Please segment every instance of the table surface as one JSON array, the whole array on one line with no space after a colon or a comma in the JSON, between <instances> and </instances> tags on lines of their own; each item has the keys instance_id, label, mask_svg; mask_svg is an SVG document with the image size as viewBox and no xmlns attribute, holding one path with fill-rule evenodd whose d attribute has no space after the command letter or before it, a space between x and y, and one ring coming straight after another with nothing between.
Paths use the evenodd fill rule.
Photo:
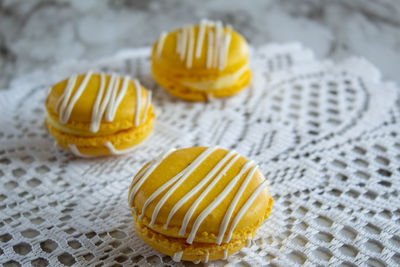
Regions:
<instances>
[{"instance_id":1,"label":"table surface","mask_svg":"<svg viewBox=\"0 0 400 267\"><path fill-rule=\"evenodd\" d=\"M254 0L250 4L246 1L237 0L231 1L128 1L96 1L92 0L80 1L25 1L3 0L0 5L0 88L7 88L12 79L39 69L48 69L59 63L76 59L94 60L100 57L109 56L124 48L138 47L152 44L162 30L171 30L187 23L195 23L201 18L218 19L230 24L247 38L252 45L259 45L271 42L299 41L314 50L318 58L330 58L337 60L353 55L364 56L380 69L384 78L400 82L399 70L400 62L400 2L387 0L324 1L312 0L290 1L292 0L276 1Z\"/></svg>"}]
</instances>

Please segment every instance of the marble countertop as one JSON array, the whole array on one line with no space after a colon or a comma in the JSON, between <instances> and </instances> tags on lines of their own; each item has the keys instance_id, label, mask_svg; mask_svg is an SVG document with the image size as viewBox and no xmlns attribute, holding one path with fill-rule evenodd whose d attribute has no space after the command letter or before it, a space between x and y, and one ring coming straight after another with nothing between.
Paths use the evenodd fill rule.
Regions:
<instances>
[{"instance_id":1,"label":"marble countertop","mask_svg":"<svg viewBox=\"0 0 400 267\"><path fill-rule=\"evenodd\" d=\"M176 1L138 1L118 0L114 1L76 0L72 1L2 0L0 4L0 88L7 88L11 80L26 73L41 69L46 70L57 64L70 60L83 59L91 60L111 55L122 49L150 45L159 35L162 30L170 30L178 27L185 23L195 23L201 18L218 19L231 24L248 39L251 44L259 45L271 42L298 41L314 50L318 57L339 60L353 55L365 57L380 69L384 78L400 83L400 1L380 0L327 1L311 0L290 0L272 1L260 0L246 1L238 0Z\"/></svg>"}]
</instances>

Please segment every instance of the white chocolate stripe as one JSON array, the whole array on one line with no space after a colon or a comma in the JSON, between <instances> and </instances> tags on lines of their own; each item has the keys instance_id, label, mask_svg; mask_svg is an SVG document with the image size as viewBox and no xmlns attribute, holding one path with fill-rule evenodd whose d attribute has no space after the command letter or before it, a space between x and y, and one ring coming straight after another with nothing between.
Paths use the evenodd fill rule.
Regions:
<instances>
[{"instance_id":1,"label":"white chocolate stripe","mask_svg":"<svg viewBox=\"0 0 400 267\"><path fill-rule=\"evenodd\" d=\"M93 72L91 71L89 71L84 78L82 82L73 95L65 110L64 111L63 106L61 107L60 112L60 122L62 123L66 123L68 120L71 114L73 108L75 104L80 97L88 83L90 79Z\"/></svg>"},{"instance_id":2,"label":"white chocolate stripe","mask_svg":"<svg viewBox=\"0 0 400 267\"><path fill-rule=\"evenodd\" d=\"M211 68L212 64L213 52L213 34L212 30L209 30L208 33L208 42L207 55L207 59L206 66L207 68Z\"/></svg>"},{"instance_id":3,"label":"white chocolate stripe","mask_svg":"<svg viewBox=\"0 0 400 267\"><path fill-rule=\"evenodd\" d=\"M107 102L105 117L106 121L111 121L111 114L110 110L112 109L112 102L115 100L118 87L119 87L119 77L117 74L113 73L111 76L109 86L110 94L110 98L108 104Z\"/></svg>"},{"instance_id":4,"label":"white chocolate stripe","mask_svg":"<svg viewBox=\"0 0 400 267\"><path fill-rule=\"evenodd\" d=\"M132 181L129 187L130 188L129 193L130 195L130 192L133 186L146 172L154 163L156 161L150 161L148 165L144 168L140 170L140 171L135 177Z\"/></svg>"},{"instance_id":5,"label":"white chocolate stripe","mask_svg":"<svg viewBox=\"0 0 400 267\"><path fill-rule=\"evenodd\" d=\"M200 58L202 50L204 39L205 32L207 28L207 20L203 20L205 19L201 20L199 29L198 34L196 48L195 56L196 58Z\"/></svg>"},{"instance_id":6,"label":"white chocolate stripe","mask_svg":"<svg viewBox=\"0 0 400 267\"><path fill-rule=\"evenodd\" d=\"M143 117L141 123L145 123L147 118L147 114L150 107L152 96L152 91L147 91L147 97L146 104Z\"/></svg>"},{"instance_id":7,"label":"white chocolate stripe","mask_svg":"<svg viewBox=\"0 0 400 267\"><path fill-rule=\"evenodd\" d=\"M105 120L110 122L113 121L117 110L124 97L129 86L130 79L127 75L123 79L123 83L119 91L120 76L114 73L110 76L105 94L104 91L107 83L106 80L106 76L104 73L100 73L100 84L95 101L92 108L91 120L89 130L94 133L98 131L100 127L101 121L105 111ZM86 88L94 72L89 71L84 77L82 82L73 94L72 93L77 80L77 75L73 75L69 78L63 93L59 98L56 104L56 110L59 110L59 121L62 123L66 123L69 119L73 109L76 103ZM135 127L139 125L141 99L140 98L141 90L140 83L135 80L135 88L140 88L140 90L136 90L136 97ZM150 106L151 97L147 99L146 107ZM147 108L145 112L147 113Z\"/></svg>"},{"instance_id":8,"label":"white chocolate stripe","mask_svg":"<svg viewBox=\"0 0 400 267\"><path fill-rule=\"evenodd\" d=\"M135 90L136 96L136 104L135 109L136 107L135 116L135 120L134 124L136 127L139 126L140 111L141 97L141 86L138 80L136 79L134 79Z\"/></svg>"},{"instance_id":9,"label":"white chocolate stripe","mask_svg":"<svg viewBox=\"0 0 400 267\"><path fill-rule=\"evenodd\" d=\"M221 21L217 21L216 24L215 38L214 45L214 55L215 53L213 60L213 67L217 67L218 60L219 56L219 52L221 44L222 34L222 25Z\"/></svg>"},{"instance_id":10,"label":"white chocolate stripe","mask_svg":"<svg viewBox=\"0 0 400 267\"><path fill-rule=\"evenodd\" d=\"M165 158L176 149L170 149L159 156L157 160L151 165L139 180L134 186L131 190L129 198L129 205L132 206L133 200L136 194L141 186L147 179L154 170L155 168L159 166L159 165L162 161Z\"/></svg>"},{"instance_id":11,"label":"white chocolate stripe","mask_svg":"<svg viewBox=\"0 0 400 267\"><path fill-rule=\"evenodd\" d=\"M106 113L106 120L110 122L114 120L115 115L119 105L123 98L127 90L129 82L129 77L127 76L124 77L122 86L117 95L117 92L119 88L120 82L120 77L117 75L116 81L113 87L113 91L112 94Z\"/></svg>"},{"instance_id":12,"label":"white chocolate stripe","mask_svg":"<svg viewBox=\"0 0 400 267\"><path fill-rule=\"evenodd\" d=\"M176 212L185 202L191 198L213 177L217 174L217 173L228 161L236 152L235 151L231 151L226 154L222 160L217 163L214 167L205 177L202 181L198 183L195 187L181 198L174 206L171 210L168 216L168 218L165 225L164 224L164 229L168 229L167 228L172 217Z\"/></svg>"},{"instance_id":13,"label":"white chocolate stripe","mask_svg":"<svg viewBox=\"0 0 400 267\"><path fill-rule=\"evenodd\" d=\"M92 111L92 115L90 127L90 131L93 132L97 132L99 128L101 120L104 110L101 110L100 107L101 100L102 100L106 82L105 75L106 74L102 73L100 75L100 86L94 105Z\"/></svg>"},{"instance_id":14,"label":"white chocolate stripe","mask_svg":"<svg viewBox=\"0 0 400 267\"><path fill-rule=\"evenodd\" d=\"M62 103L61 108L61 110L64 110L67 104L71 94L77 80L77 76L75 75L70 75L72 76L68 79L67 84L65 88L63 93L58 100L56 106L56 110L58 110L61 103ZM61 119L63 111L62 113L60 110L59 114L59 118Z\"/></svg>"},{"instance_id":15,"label":"white chocolate stripe","mask_svg":"<svg viewBox=\"0 0 400 267\"><path fill-rule=\"evenodd\" d=\"M168 191L162 198L158 203L155 208L152 215L152 219L149 225L150 227L154 226L157 217L160 210L170 196L190 175L208 156L216 150L219 148L217 147L209 147L201 153L186 169L185 173Z\"/></svg>"},{"instance_id":16,"label":"white chocolate stripe","mask_svg":"<svg viewBox=\"0 0 400 267\"><path fill-rule=\"evenodd\" d=\"M143 206L141 216L140 214L139 220L143 220L142 219L145 213L145 211L148 205L158 196L165 190L179 179L180 179L182 175L186 172L186 169L184 169L167 182L165 183L156 190L146 201Z\"/></svg>"},{"instance_id":17,"label":"white chocolate stripe","mask_svg":"<svg viewBox=\"0 0 400 267\"><path fill-rule=\"evenodd\" d=\"M182 258L183 252L184 251L178 251L180 252L176 252L173 256L173 260L176 262L180 262Z\"/></svg>"},{"instance_id":18,"label":"white chocolate stripe","mask_svg":"<svg viewBox=\"0 0 400 267\"><path fill-rule=\"evenodd\" d=\"M221 50L222 50L220 54L219 70L221 70L225 68L227 61L229 49L230 44L231 40L231 36L230 32L227 32L224 37L225 37L224 40L222 47L221 45Z\"/></svg>"},{"instance_id":19,"label":"white chocolate stripe","mask_svg":"<svg viewBox=\"0 0 400 267\"><path fill-rule=\"evenodd\" d=\"M231 203L227 211L226 212L222 222L220 226L219 233L218 238L217 236L216 244L220 245L222 241L227 227L231 219L232 214L234 211L238 202L240 199L245 189L252 178L257 169L257 166L253 166L246 178L242 183L242 184Z\"/></svg>"},{"instance_id":20,"label":"white chocolate stripe","mask_svg":"<svg viewBox=\"0 0 400 267\"><path fill-rule=\"evenodd\" d=\"M77 156L85 158L90 158L94 156L82 154L79 150L75 144L68 144L68 146L73 154Z\"/></svg>"},{"instance_id":21,"label":"white chocolate stripe","mask_svg":"<svg viewBox=\"0 0 400 267\"><path fill-rule=\"evenodd\" d=\"M197 260L192 263L196 264L199 264L201 261L202 260Z\"/></svg>"},{"instance_id":22,"label":"white chocolate stripe","mask_svg":"<svg viewBox=\"0 0 400 267\"><path fill-rule=\"evenodd\" d=\"M182 61L186 59L186 68L191 68L193 64L193 60L200 58L203 48L204 39L207 34L207 37L206 68L217 68L220 70L224 69L227 63L229 48L232 36L231 35L232 28L229 24L226 28L226 33L224 33L224 28L221 21L214 22L202 19L198 27L197 41L196 42L194 31L194 26L190 25L191 26L186 25L182 27L181 31L176 33L176 51L180 56L180 60ZM193 56L193 50L195 55Z\"/></svg>"},{"instance_id":23,"label":"white chocolate stripe","mask_svg":"<svg viewBox=\"0 0 400 267\"><path fill-rule=\"evenodd\" d=\"M222 259L226 260L228 257L228 250L227 247L224 251L224 258Z\"/></svg>"},{"instance_id":24,"label":"white chocolate stripe","mask_svg":"<svg viewBox=\"0 0 400 267\"><path fill-rule=\"evenodd\" d=\"M188 27L189 26L185 25L182 30L182 36L180 44L181 47L180 52L181 52L180 57L181 60L185 60L184 59L186 52L187 43L188 35Z\"/></svg>"},{"instance_id":25,"label":"white chocolate stripe","mask_svg":"<svg viewBox=\"0 0 400 267\"><path fill-rule=\"evenodd\" d=\"M251 247L252 239L249 237L247 240L246 248L247 247Z\"/></svg>"},{"instance_id":26,"label":"white chocolate stripe","mask_svg":"<svg viewBox=\"0 0 400 267\"><path fill-rule=\"evenodd\" d=\"M200 203L207 194L211 191L215 184L219 183L218 182L230 167L234 164L237 159L239 159L240 155L235 155L216 177L213 180L201 194L192 205L186 213L179 232L179 235L182 236L184 235L189 222L194 212Z\"/></svg>"},{"instance_id":27,"label":"white chocolate stripe","mask_svg":"<svg viewBox=\"0 0 400 267\"><path fill-rule=\"evenodd\" d=\"M115 149L115 148L112 143L107 141L106 143L105 141L105 145L111 154L112 153L114 155L121 155L132 151L137 147L126 148L128 149L119 150Z\"/></svg>"},{"instance_id":28,"label":"white chocolate stripe","mask_svg":"<svg viewBox=\"0 0 400 267\"><path fill-rule=\"evenodd\" d=\"M164 44L167 34L166 32L162 32L159 39L157 46L157 50L156 53L158 54L156 54L158 58L161 56L162 51Z\"/></svg>"},{"instance_id":29,"label":"white chocolate stripe","mask_svg":"<svg viewBox=\"0 0 400 267\"><path fill-rule=\"evenodd\" d=\"M93 132L97 132L98 130L105 111L108 107L109 105L111 96L114 89L114 85L115 81L118 77L118 76L114 74L110 76L106 92L99 109L98 114L98 115L95 122L93 122L93 117L92 118L92 123L94 123L96 125L98 124L99 126L92 130L97 130Z\"/></svg>"},{"instance_id":30,"label":"white chocolate stripe","mask_svg":"<svg viewBox=\"0 0 400 267\"><path fill-rule=\"evenodd\" d=\"M180 32L177 33L176 46L176 53L180 54L181 49L181 45L182 33Z\"/></svg>"},{"instance_id":31,"label":"white chocolate stripe","mask_svg":"<svg viewBox=\"0 0 400 267\"><path fill-rule=\"evenodd\" d=\"M228 243L230 240L232 236L232 233L235 228L239 222L241 218L250 207L260 193L268 184L268 182L267 181L263 181L265 182L261 183L247 200L245 203L236 215L232 223L225 242Z\"/></svg>"},{"instance_id":32,"label":"white chocolate stripe","mask_svg":"<svg viewBox=\"0 0 400 267\"><path fill-rule=\"evenodd\" d=\"M137 214L136 209L133 207L131 207L131 210L134 214L135 216Z\"/></svg>"},{"instance_id":33,"label":"white chocolate stripe","mask_svg":"<svg viewBox=\"0 0 400 267\"><path fill-rule=\"evenodd\" d=\"M209 204L206 209L203 210L197 218L192 227L192 229L187 239L187 243L192 244L193 241L196 235L198 229L206 217L219 205L232 190L236 185L240 179L243 174L247 171L250 166L250 164L254 164L253 162L249 161L249 162L245 164L237 176L230 181L230 182L218 196L214 200L214 201Z\"/></svg>"},{"instance_id":34,"label":"white chocolate stripe","mask_svg":"<svg viewBox=\"0 0 400 267\"><path fill-rule=\"evenodd\" d=\"M205 258L205 263L208 263L209 259L209 253L208 250Z\"/></svg>"},{"instance_id":35,"label":"white chocolate stripe","mask_svg":"<svg viewBox=\"0 0 400 267\"><path fill-rule=\"evenodd\" d=\"M189 39L188 50L186 60L186 66L187 68L191 68L192 66L193 57L194 45L195 40L194 31L194 27L192 26L190 26L189 31Z\"/></svg>"}]
</instances>

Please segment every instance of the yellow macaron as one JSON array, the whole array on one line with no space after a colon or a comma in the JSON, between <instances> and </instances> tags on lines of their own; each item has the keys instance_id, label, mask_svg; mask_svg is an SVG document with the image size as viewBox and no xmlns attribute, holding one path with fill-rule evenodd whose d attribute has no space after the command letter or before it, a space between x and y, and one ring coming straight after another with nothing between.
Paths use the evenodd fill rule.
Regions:
<instances>
[{"instance_id":1,"label":"yellow macaron","mask_svg":"<svg viewBox=\"0 0 400 267\"><path fill-rule=\"evenodd\" d=\"M162 33L160 37L154 45L152 52L152 72L156 81L171 94L180 98L191 101L205 101L211 98L227 97L236 93L248 85L251 79L251 72L249 66L249 49L246 40L229 26L224 27L220 21L214 22L206 20L202 20L199 25L186 25L179 29L168 33Z\"/></svg>"},{"instance_id":2,"label":"yellow macaron","mask_svg":"<svg viewBox=\"0 0 400 267\"><path fill-rule=\"evenodd\" d=\"M137 80L133 80L128 76L122 77L117 74L94 73L90 71L84 74L72 76L54 85L50 90L45 104L47 113L45 122L51 134L60 146L71 151L78 156L87 157L122 154L130 151L132 147L145 139L151 132L155 117L151 100L151 92L142 87Z\"/></svg>"},{"instance_id":3,"label":"yellow macaron","mask_svg":"<svg viewBox=\"0 0 400 267\"><path fill-rule=\"evenodd\" d=\"M176 150L169 150L146 164L133 179L130 186L128 200L133 214L136 231L143 240L155 249L170 256L176 261L184 260L198 262L205 262L212 260L225 258L241 249L254 237L258 228L270 214L273 201L269 193L268 183L255 163L234 152L217 147L193 147Z\"/></svg>"}]
</instances>

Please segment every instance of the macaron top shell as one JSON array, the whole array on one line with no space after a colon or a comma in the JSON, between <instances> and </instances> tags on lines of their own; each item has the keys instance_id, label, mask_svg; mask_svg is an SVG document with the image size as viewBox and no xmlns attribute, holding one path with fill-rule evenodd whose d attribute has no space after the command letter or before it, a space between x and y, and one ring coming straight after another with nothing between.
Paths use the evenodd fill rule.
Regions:
<instances>
[{"instance_id":1,"label":"macaron top shell","mask_svg":"<svg viewBox=\"0 0 400 267\"><path fill-rule=\"evenodd\" d=\"M222 47L226 37L229 36L229 43L226 50L227 54L223 68L219 68L219 62L220 56L225 59L225 55L219 55L225 53L223 49L215 47L215 37L216 27L213 23L212 25L204 26L203 35L199 34L200 30L200 25L187 26L193 31L193 43L191 49L190 34L187 35L186 49L184 59L181 58L181 54L176 50L179 46L180 40L184 28L173 31L165 35L165 38L159 38L153 47L153 63L162 69L167 69L172 73L180 73L184 74L188 72L200 75L224 74L236 71L240 67L247 64L249 51L247 42L242 36L230 27L222 27L220 42ZM219 58L214 61L218 63L210 67L207 67L207 61L210 56ZM189 68L187 65L187 58L191 56L191 64ZM199 55L196 50L198 46L201 47ZM210 37L213 44L209 49ZM162 48L157 48L162 45Z\"/></svg>"},{"instance_id":2,"label":"macaron top shell","mask_svg":"<svg viewBox=\"0 0 400 267\"><path fill-rule=\"evenodd\" d=\"M71 78L62 81L56 84L51 88L46 101L46 105L48 116L48 120L51 120L53 126L59 128L63 128L67 131L76 131L81 134L109 134L118 131L130 128L135 126L135 119L137 111L139 112L139 121L146 117L148 112L152 112L152 106L150 102L148 107L147 102L150 96L148 91L139 84L139 92L137 92L137 84L127 77L115 76L114 80L118 86L116 85L115 95L109 92L109 98L118 97L124 86L124 81L126 84L125 93L121 94L121 99L116 108L114 117L110 120L106 120L107 109L111 108L106 99L111 77L109 74L93 73L88 79L84 89L81 94L72 107L67 121L61 122L61 111L64 97L65 99L65 93ZM94 107L97 100L99 110L101 110L103 104L104 114L100 121L99 129L96 131L90 131L90 125L93 120ZM88 74L82 74L76 76L69 99L66 103L64 111L66 111L74 96L78 89L86 78ZM103 85L103 92L100 91ZM136 107L139 103L139 108Z\"/></svg>"},{"instance_id":3,"label":"macaron top shell","mask_svg":"<svg viewBox=\"0 0 400 267\"><path fill-rule=\"evenodd\" d=\"M145 166L134 179L137 183L133 183L129 191L131 206L143 223L155 231L171 237L187 238L189 242L196 242L215 243L219 241L223 243L228 241L251 236L268 215L272 204L272 199L269 194L268 186L265 186L266 180L254 162L250 162L245 158L233 152L220 148L193 147L174 151L164 158L142 183L131 199L134 190L138 188L141 174L145 176L146 168L153 166L152 162ZM230 238L227 238L231 227L233 227ZM249 201L253 194L253 202ZM235 226L234 220L238 216ZM241 212L242 216L237 215Z\"/></svg>"}]
</instances>

